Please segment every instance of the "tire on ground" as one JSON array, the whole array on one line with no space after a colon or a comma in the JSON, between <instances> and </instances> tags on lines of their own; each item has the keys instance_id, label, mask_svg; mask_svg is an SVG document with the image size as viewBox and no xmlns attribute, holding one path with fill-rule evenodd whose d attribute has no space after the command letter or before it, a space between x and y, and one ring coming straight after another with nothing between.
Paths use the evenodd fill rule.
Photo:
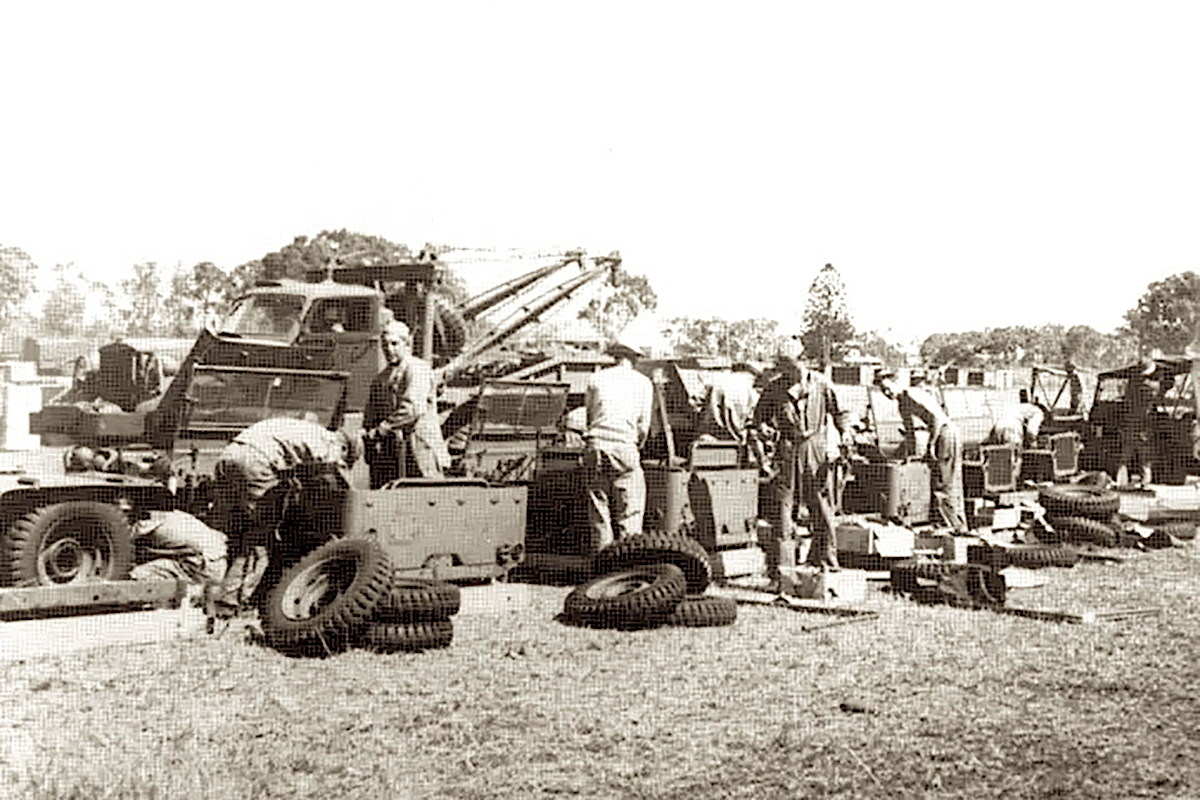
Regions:
<instances>
[{"instance_id":1,"label":"tire on ground","mask_svg":"<svg viewBox=\"0 0 1200 800\"><path fill-rule=\"evenodd\" d=\"M1062 534L1064 541L1077 544L1093 544L1104 547L1116 547L1119 542L1118 536L1109 524L1101 520L1076 516L1057 516L1049 518L1049 522L1056 530Z\"/></svg>"},{"instance_id":2,"label":"tire on ground","mask_svg":"<svg viewBox=\"0 0 1200 800\"><path fill-rule=\"evenodd\" d=\"M609 627L625 629L649 627L660 624L676 609L685 596L687 588L687 580L682 570L670 562L628 567L595 577L575 588L564 600L564 615L570 620L595 627Z\"/></svg>"},{"instance_id":3,"label":"tire on ground","mask_svg":"<svg viewBox=\"0 0 1200 800\"><path fill-rule=\"evenodd\" d=\"M1116 492L1096 486L1073 484L1043 486L1039 491L1039 502L1048 514L1063 517L1079 517L1102 521L1110 519L1118 510L1120 505L1120 497Z\"/></svg>"},{"instance_id":4,"label":"tire on ground","mask_svg":"<svg viewBox=\"0 0 1200 800\"><path fill-rule=\"evenodd\" d=\"M1187 541L1195 539L1197 534L1197 523L1186 521L1174 521L1161 523L1153 525L1155 532L1161 532L1177 539Z\"/></svg>"},{"instance_id":5,"label":"tire on ground","mask_svg":"<svg viewBox=\"0 0 1200 800\"><path fill-rule=\"evenodd\" d=\"M699 542L685 535L659 532L645 532L615 542L601 550L595 557L594 575L603 575L624 568L659 563L671 563L683 571L687 580L687 594L701 594L712 581L712 566L707 552Z\"/></svg>"},{"instance_id":6,"label":"tire on ground","mask_svg":"<svg viewBox=\"0 0 1200 800\"><path fill-rule=\"evenodd\" d=\"M90 501L69 501L34 509L15 520L0 546L0 584L14 586L52 585L100 580L122 580L129 577L133 558L132 531L123 511L113 504Z\"/></svg>"},{"instance_id":7,"label":"tire on ground","mask_svg":"<svg viewBox=\"0 0 1200 800\"><path fill-rule=\"evenodd\" d=\"M365 648L380 653L408 652L447 647L453 639L453 623L447 619L407 622L378 622L370 624L363 634L362 643Z\"/></svg>"},{"instance_id":8,"label":"tire on ground","mask_svg":"<svg viewBox=\"0 0 1200 800\"><path fill-rule=\"evenodd\" d=\"M730 625L737 621L737 604L733 599L714 595L686 595L672 613L663 620L665 625L692 627L712 627Z\"/></svg>"},{"instance_id":9,"label":"tire on ground","mask_svg":"<svg viewBox=\"0 0 1200 800\"><path fill-rule=\"evenodd\" d=\"M388 590L375 612L375 622L403 623L430 620L445 620L459 612L461 604L461 592L459 587L442 581L402 576L393 576Z\"/></svg>"},{"instance_id":10,"label":"tire on ground","mask_svg":"<svg viewBox=\"0 0 1200 800\"><path fill-rule=\"evenodd\" d=\"M1079 552L1073 547L1066 545L1040 546L1018 546L1006 550L1006 560L1009 565L1024 568L1057 567L1073 567L1079 560Z\"/></svg>"},{"instance_id":11,"label":"tire on ground","mask_svg":"<svg viewBox=\"0 0 1200 800\"><path fill-rule=\"evenodd\" d=\"M392 565L385 551L374 542L360 539L337 539L322 545L285 571L277 583L267 593L262 623L265 636L272 646L284 651L315 652L339 650L353 644L372 619L376 609L388 592L392 577Z\"/></svg>"}]
</instances>

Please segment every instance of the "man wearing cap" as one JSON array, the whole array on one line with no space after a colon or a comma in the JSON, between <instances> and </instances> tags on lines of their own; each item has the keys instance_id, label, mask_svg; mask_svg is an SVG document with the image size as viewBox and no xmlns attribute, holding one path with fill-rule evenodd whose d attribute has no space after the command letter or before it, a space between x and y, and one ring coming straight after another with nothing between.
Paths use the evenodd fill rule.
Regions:
<instances>
[{"instance_id":1,"label":"man wearing cap","mask_svg":"<svg viewBox=\"0 0 1200 800\"><path fill-rule=\"evenodd\" d=\"M1140 480L1144 486L1151 482L1151 460L1153 456L1154 443L1152 439L1150 413L1155 404L1155 392L1149 381L1158 366L1152 358L1146 358L1141 363L1137 374L1130 376L1126 388L1120 432L1121 449L1116 478L1118 484L1128 484L1130 468L1136 463L1140 470Z\"/></svg>"},{"instance_id":2,"label":"man wearing cap","mask_svg":"<svg viewBox=\"0 0 1200 800\"><path fill-rule=\"evenodd\" d=\"M793 538L793 512L798 501L808 509L808 526L813 538L806 561L812 565L838 567L832 504L828 495L828 439L825 419L831 416L842 439L841 448L846 449L847 417L839 408L837 397L823 375L806 368L792 349L776 356L777 376L766 386L756 405L750 427L751 441L759 461L770 480L767 515L770 529L764 532L763 550L769 579L774 583L780 578L780 543ZM774 453L769 459L764 451L764 442L774 442Z\"/></svg>"},{"instance_id":3,"label":"man wearing cap","mask_svg":"<svg viewBox=\"0 0 1200 800\"><path fill-rule=\"evenodd\" d=\"M924 423L930 434L926 458L932 462L932 493L936 510L942 522L956 533L968 533L965 515L965 502L962 471L962 444L959 429L932 394L923 389L914 387L902 388L897 381L895 373L883 372L876 377L876 384L887 398L897 400L905 434L904 454L916 454L915 422L919 419Z\"/></svg>"},{"instance_id":4,"label":"man wearing cap","mask_svg":"<svg viewBox=\"0 0 1200 800\"><path fill-rule=\"evenodd\" d=\"M274 503L263 504L264 498L280 484L281 474L294 468L312 465L325 465L341 474L342 479L349 485L349 470L361 455L361 443L358 437L342 431L331 431L310 420L280 417L261 420L239 433L222 452L214 468L214 527L226 533L230 555L230 577L240 583L239 603L248 599L266 568L268 539L279 525L281 509ZM239 587L227 587L236 592Z\"/></svg>"},{"instance_id":5,"label":"man wearing cap","mask_svg":"<svg viewBox=\"0 0 1200 800\"><path fill-rule=\"evenodd\" d=\"M641 466L640 451L649 433L653 393L651 381L633 368L643 355L640 350L622 343L614 343L605 351L617 359L617 364L592 375L586 389L585 467L589 502L589 519L593 534L593 543L601 548L619 539L641 532L646 500L645 477Z\"/></svg>"},{"instance_id":6,"label":"man wearing cap","mask_svg":"<svg viewBox=\"0 0 1200 800\"><path fill-rule=\"evenodd\" d=\"M366 459L370 466L371 488L378 488L390 481L402 477L440 477L450 464L450 456L441 431L436 405L436 385L432 369L428 362L412 354L410 330L404 322L392 320L386 324L383 334L383 347L388 364L372 381L364 411L363 422Z\"/></svg>"}]
</instances>

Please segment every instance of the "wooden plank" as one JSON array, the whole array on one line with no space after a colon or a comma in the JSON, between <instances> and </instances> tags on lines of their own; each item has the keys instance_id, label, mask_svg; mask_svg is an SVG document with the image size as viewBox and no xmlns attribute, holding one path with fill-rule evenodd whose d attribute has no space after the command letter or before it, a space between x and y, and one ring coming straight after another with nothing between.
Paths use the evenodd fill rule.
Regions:
<instances>
[{"instance_id":1,"label":"wooden plank","mask_svg":"<svg viewBox=\"0 0 1200 800\"><path fill-rule=\"evenodd\" d=\"M172 579L149 579L137 581L112 581L0 589L0 619L35 616L59 616L65 614L93 613L100 610L142 608L148 606L178 606L186 591L186 583Z\"/></svg>"},{"instance_id":2,"label":"wooden plank","mask_svg":"<svg viewBox=\"0 0 1200 800\"><path fill-rule=\"evenodd\" d=\"M990 609L999 613L1046 621L1061 622L1073 624L1089 624L1100 621L1113 621L1157 615L1161 609L1153 608L1144 608L1117 610L1100 612L1090 612L1076 613L1044 609L1034 609L1014 607L1000 606Z\"/></svg>"},{"instance_id":3,"label":"wooden plank","mask_svg":"<svg viewBox=\"0 0 1200 800\"><path fill-rule=\"evenodd\" d=\"M732 599L741 604L779 607L801 612L851 618L874 618L878 616L878 612L874 610L827 604L816 600L808 600L766 591L749 587L727 586L710 587L710 593Z\"/></svg>"},{"instance_id":4,"label":"wooden plank","mask_svg":"<svg viewBox=\"0 0 1200 800\"><path fill-rule=\"evenodd\" d=\"M38 656L57 655L110 646L143 644L204 635L206 621L201 609L185 606L181 608L14 621L0 623L0 662L19 660Z\"/></svg>"}]
</instances>

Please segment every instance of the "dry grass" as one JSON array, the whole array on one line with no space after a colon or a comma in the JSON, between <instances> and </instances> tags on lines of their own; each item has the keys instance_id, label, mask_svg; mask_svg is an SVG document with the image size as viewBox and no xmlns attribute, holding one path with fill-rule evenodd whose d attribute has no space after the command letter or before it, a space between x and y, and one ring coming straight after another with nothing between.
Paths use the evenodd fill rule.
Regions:
<instances>
[{"instance_id":1,"label":"dry grass","mask_svg":"<svg viewBox=\"0 0 1200 800\"><path fill-rule=\"evenodd\" d=\"M873 592L880 619L805 633L815 618L781 609L745 607L732 629L661 629L628 633L567 627L554 620L567 588L533 587L534 606L518 614L458 617L451 649L384 657L357 651L324 660L296 660L248 643L233 629L220 638L123 648L0 666L0 787L19 797L432 797L473 798L562 796L653 798L886 797L1196 797L1200 787L1200 548L1149 553L1120 566L1090 564L1049 572L1049 586L1012 592L1009 604L1080 610L1162 606L1160 617L1079 627L940 607L921 607Z\"/></svg>"}]
</instances>

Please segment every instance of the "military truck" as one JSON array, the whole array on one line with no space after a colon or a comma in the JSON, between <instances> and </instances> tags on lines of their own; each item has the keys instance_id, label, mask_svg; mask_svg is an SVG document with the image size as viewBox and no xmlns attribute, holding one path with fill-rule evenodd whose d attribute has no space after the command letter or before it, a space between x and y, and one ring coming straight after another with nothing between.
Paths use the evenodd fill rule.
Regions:
<instances>
[{"instance_id":1,"label":"military truck","mask_svg":"<svg viewBox=\"0 0 1200 800\"><path fill-rule=\"evenodd\" d=\"M0 585L56 584L125 577L131 560L130 523L154 510L183 509L204 518L211 500L212 468L224 445L243 428L271 416L310 418L332 429L359 425L369 382L382 365L379 332L390 316L410 322L419 354L434 362L444 380L468 369L474 361L620 262L618 254L591 259L573 251L557 261L500 285L454 308L436 293L442 267L427 259L388 265L332 266L305 279L260 282L236 303L231 316L215 331L203 331L173 378L161 379L153 356L119 342L105 349L98 372L83 377L29 420L32 433L65 437L73 443L60 465L0 477ZM525 529L526 475L496 472L497 459L460 459L456 476L443 482L404 481L378 495L357 486L345 487L343 530L388 537L402 568L458 577L503 575L519 558ZM459 388L443 413L455 432L482 437L495 432L505 398L528 391L500 392L480 406L481 384ZM467 337L466 323L573 263L582 273L541 294L473 340ZM541 438L509 447L509 458L530 462ZM480 455L469 443L462 455ZM304 513L290 519L305 525Z\"/></svg>"}]
</instances>

